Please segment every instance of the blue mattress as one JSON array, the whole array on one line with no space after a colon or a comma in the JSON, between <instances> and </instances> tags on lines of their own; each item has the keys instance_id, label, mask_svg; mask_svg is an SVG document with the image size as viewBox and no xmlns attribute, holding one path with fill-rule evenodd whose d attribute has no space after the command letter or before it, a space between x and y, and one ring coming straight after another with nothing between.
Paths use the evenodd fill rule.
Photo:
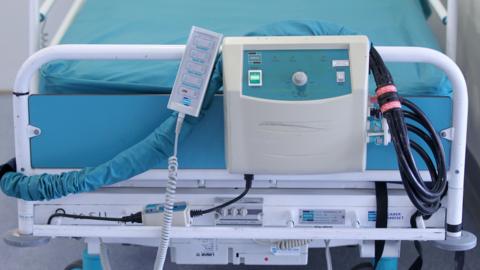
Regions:
<instances>
[{"instance_id":1,"label":"blue mattress","mask_svg":"<svg viewBox=\"0 0 480 270\"><path fill-rule=\"evenodd\" d=\"M368 35L372 42L377 45L420 46L439 50L439 46L426 21L423 6L420 0L307 0L295 1L273 0L206 0L202 1L190 0L138 0L87 0L84 6L62 40L62 44L184 44L192 24L233 36L243 35L268 24L288 20L315 20L337 23L357 32ZM65 94L78 93L87 94L168 93L174 81L178 65L177 61L164 62L128 61L57 61L45 65L41 70L40 92L50 94ZM400 91L408 95L447 96L451 93L450 84L443 73L431 66L416 64L394 64L390 67Z\"/></svg>"}]
</instances>

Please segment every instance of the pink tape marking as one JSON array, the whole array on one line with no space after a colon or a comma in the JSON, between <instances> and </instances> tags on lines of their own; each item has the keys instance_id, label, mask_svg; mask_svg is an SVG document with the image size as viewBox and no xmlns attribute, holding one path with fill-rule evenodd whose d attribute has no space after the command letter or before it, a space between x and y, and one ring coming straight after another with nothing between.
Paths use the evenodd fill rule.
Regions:
<instances>
[{"instance_id":1,"label":"pink tape marking","mask_svg":"<svg viewBox=\"0 0 480 270\"><path fill-rule=\"evenodd\" d=\"M386 85L376 90L376 96L379 97L384 94L386 93L393 92L397 92L397 89L395 85Z\"/></svg>"},{"instance_id":2,"label":"pink tape marking","mask_svg":"<svg viewBox=\"0 0 480 270\"><path fill-rule=\"evenodd\" d=\"M382 106L381 107L380 109L382 113L383 113L392 109L397 108L401 108L401 102L399 101L392 101L387 103Z\"/></svg>"}]
</instances>

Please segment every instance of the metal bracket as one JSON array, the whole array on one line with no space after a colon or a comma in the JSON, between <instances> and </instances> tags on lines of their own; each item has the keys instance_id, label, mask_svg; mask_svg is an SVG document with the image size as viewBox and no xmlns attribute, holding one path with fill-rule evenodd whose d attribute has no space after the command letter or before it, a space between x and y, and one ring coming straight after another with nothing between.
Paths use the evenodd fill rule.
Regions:
<instances>
[{"instance_id":1,"label":"metal bracket","mask_svg":"<svg viewBox=\"0 0 480 270\"><path fill-rule=\"evenodd\" d=\"M370 143L370 138L373 138L374 140L373 142L378 145L382 145L387 146L391 141L391 135L389 131L389 127L386 119L382 117L381 122L381 128L377 126L377 129L369 130L367 133L367 143Z\"/></svg>"},{"instance_id":2,"label":"metal bracket","mask_svg":"<svg viewBox=\"0 0 480 270\"><path fill-rule=\"evenodd\" d=\"M445 129L440 131L440 134L441 138L451 141L453 141L454 137L454 129L452 126L451 128Z\"/></svg>"},{"instance_id":3,"label":"metal bracket","mask_svg":"<svg viewBox=\"0 0 480 270\"><path fill-rule=\"evenodd\" d=\"M41 135L41 129L37 127L29 125L28 128L28 134L29 138L31 138Z\"/></svg>"}]
</instances>

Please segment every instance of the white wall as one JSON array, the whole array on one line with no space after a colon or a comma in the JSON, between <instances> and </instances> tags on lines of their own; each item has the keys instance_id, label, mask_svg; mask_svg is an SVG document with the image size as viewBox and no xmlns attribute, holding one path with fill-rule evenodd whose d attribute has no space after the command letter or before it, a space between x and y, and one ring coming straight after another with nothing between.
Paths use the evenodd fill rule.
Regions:
<instances>
[{"instance_id":1,"label":"white wall","mask_svg":"<svg viewBox=\"0 0 480 270\"><path fill-rule=\"evenodd\" d=\"M11 92L17 71L22 63L28 56L28 12L29 0L0 0L0 92L7 90ZM60 0L56 2L50 14L45 28L46 32L51 34L47 37L51 38L54 34L72 1L70 0Z\"/></svg>"},{"instance_id":2,"label":"white wall","mask_svg":"<svg viewBox=\"0 0 480 270\"><path fill-rule=\"evenodd\" d=\"M468 141L469 149L477 161L480 162L480 0L459 0L460 5L459 28L459 40L457 61L462 69L467 80L469 91L469 96L470 100L469 104L469 126Z\"/></svg>"},{"instance_id":3,"label":"white wall","mask_svg":"<svg viewBox=\"0 0 480 270\"><path fill-rule=\"evenodd\" d=\"M28 23L27 19L28 9L28 0L1 0L0 9L0 90L11 90L17 70L28 54Z\"/></svg>"}]
</instances>

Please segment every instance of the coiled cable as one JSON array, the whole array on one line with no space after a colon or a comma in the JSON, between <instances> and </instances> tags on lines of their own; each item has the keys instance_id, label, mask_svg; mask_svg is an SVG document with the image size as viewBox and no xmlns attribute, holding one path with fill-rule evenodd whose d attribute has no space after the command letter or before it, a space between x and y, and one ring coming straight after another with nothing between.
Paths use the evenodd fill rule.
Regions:
<instances>
[{"instance_id":1,"label":"coiled cable","mask_svg":"<svg viewBox=\"0 0 480 270\"><path fill-rule=\"evenodd\" d=\"M307 245L311 243L314 240L304 239L293 239L289 240L281 240L275 243L277 248L281 250L286 250L298 247L302 247Z\"/></svg>"},{"instance_id":2,"label":"coiled cable","mask_svg":"<svg viewBox=\"0 0 480 270\"><path fill-rule=\"evenodd\" d=\"M154 267L155 270L162 270L165 262L170 241L171 228L173 217L173 211L175 200L176 187L178 174L178 164L177 153L179 136L185 115L180 113L177 118L175 133L173 156L168 159L168 182L167 180L165 199L163 217L163 222L161 230L161 236Z\"/></svg>"},{"instance_id":3,"label":"coiled cable","mask_svg":"<svg viewBox=\"0 0 480 270\"><path fill-rule=\"evenodd\" d=\"M330 240L324 240L325 242L325 252L326 260L327 270L333 270L332 255L331 257L330 246Z\"/></svg>"}]
</instances>

